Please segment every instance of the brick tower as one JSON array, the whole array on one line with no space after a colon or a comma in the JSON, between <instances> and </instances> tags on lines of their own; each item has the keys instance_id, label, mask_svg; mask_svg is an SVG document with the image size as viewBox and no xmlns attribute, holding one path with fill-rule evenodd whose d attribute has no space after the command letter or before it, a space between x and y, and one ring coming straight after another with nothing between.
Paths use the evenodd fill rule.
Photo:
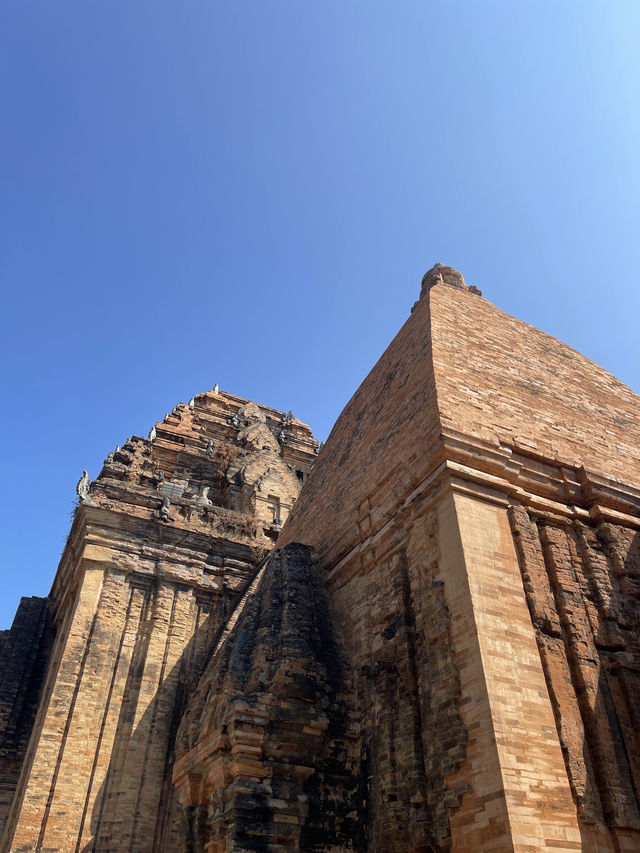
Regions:
<instances>
[{"instance_id":1,"label":"brick tower","mask_svg":"<svg viewBox=\"0 0 640 853\"><path fill-rule=\"evenodd\" d=\"M144 438L133 437L108 457L98 478L90 486L86 477L79 484L79 503L50 597L47 621L42 600L24 601L13 634L3 641L14 651L16 673L3 682L0 707L13 708L29 683L32 695L43 679L37 654L51 657L28 749L28 724L35 714L34 700L21 699L19 717L27 727L27 738L0 729L0 744L7 743L2 770L5 821L12 794L13 801L1 845L1 850L120 851L177 850L181 836L181 810L171 792L174 735L187 697L209 649L250 586L261 558L271 547L315 458L317 445L308 428L293 417L216 390L179 405Z\"/></svg>"},{"instance_id":2,"label":"brick tower","mask_svg":"<svg viewBox=\"0 0 640 853\"><path fill-rule=\"evenodd\" d=\"M247 602L227 639L212 655L180 725L173 780L192 820L189 850L223 853L242 850L364 850L391 853L513 853L640 850L640 674L640 400L622 383L566 346L492 306L453 269L439 265L427 273L412 314L340 416L267 563L252 602ZM279 612L284 638L260 630L273 622Z\"/></svg>"},{"instance_id":3,"label":"brick tower","mask_svg":"<svg viewBox=\"0 0 640 853\"><path fill-rule=\"evenodd\" d=\"M145 439L135 438L109 457L96 483L79 483L81 501L48 604L24 599L12 631L0 636L6 667L0 693L0 807L8 817L1 852L226 853L301 851L395 853L632 853L640 843L640 399L614 377L567 346L494 307L453 268L437 265L423 277L421 294L404 326L344 409L320 453L307 427L282 414L215 390L179 407Z\"/></svg>"},{"instance_id":4,"label":"brick tower","mask_svg":"<svg viewBox=\"0 0 640 853\"><path fill-rule=\"evenodd\" d=\"M342 637L360 715L361 738L371 771L366 822L368 850L532 853L536 851L638 851L640 846L640 398L610 374L560 342L495 308L453 268L436 265L423 279L421 296L408 320L341 414L278 543L305 542L319 554L336 633ZM331 517L316 510L330 505Z\"/></svg>"}]
</instances>

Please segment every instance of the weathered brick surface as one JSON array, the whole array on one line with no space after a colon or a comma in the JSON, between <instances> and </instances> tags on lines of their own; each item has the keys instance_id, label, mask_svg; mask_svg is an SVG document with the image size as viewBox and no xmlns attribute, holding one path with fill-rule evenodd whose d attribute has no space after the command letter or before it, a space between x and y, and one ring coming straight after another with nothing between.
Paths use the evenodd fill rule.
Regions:
<instances>
[{"instance_id":1,"label":"weathered brick surface","mask_svg":"<svg viewBox=\"0 0 640 853\"><path fill-rule=\"evenodd\" d=\"M583 834L596 850L634 849L640 842L640 814L639 810L640 770L638 735L640 729L639 626L640 604L640 536L625 528L608 524L589 526L579 522L561 523L556 519L530 514L522 507L513 507L510 513L531 613L569 777L582 822ZM544 605L552 618L542 615Z\"/></svg>"},{"instance_id":2,"label":"weathered brick surface","mask_svg":"<svg viewBox=\"0 0 640 853\"><path fill-rule=\"evenodd\" d=\"M236 624L216 650L191 701L179 735L179 758L173 775L181 801L189 813L190 829L181 849L197 851L321 849L325 850L364 849L359 745L344 679L344 667L327 613L320 570L306 547L291 545L270 555L254 593L243 602Z\"/></svg>"},{"instance_id":3,"label":"weathered brick surface","mask_svg":"<svg viewBox=\"0 0 640 853\"><path fill-rule=\"evenodd\" d=\"M2 665L0 672L0 838L3 831L17 782L40 699L46 664L52 641L51 623L48 617L48 600L43 598L22 598L11 629L4 632L0 646L0 658Z\"/></svg>"},{"instance_id":4,"label":"weathered brick surface","mask_svg":"<svg viewBox=\"0 0 640 853\"><path fill-rule=\"evenodd\" d=\"M608 560L630 566L631 545L618 539L614 529L635 543L640 504L640 400L617 380L559 342L501 312L468 289L457 272L437 267L425 279L422 296L408 321L341 415L283 532L280 542L302 541L316 548L326 572L329 597L354 676L364 744L374 739L384 758L371 775L368 841L370 849L420 850L420 842L458 851L631 850L640 847L635 821L636 749L632 734L639 705L631 673L640 666L632 580L618 567L625 584L612 585L594 542L594 525L609 531ZM441 718L434 729L429 696L420 695L415 726L442 757L445 742L456 758L439 775L425 774L449 808L439 810L434 790L422 815L430 840L411 839L397 816L411 814L402 790L412 789L411 801L420 800L420 772L412 776L405 752L410 739L384 736L384 720L400 725L413 704L411 689L396 695L402 657L388 631L385 644L378 637L381 602L388 620L403 620L403 608L391 585L400 565L408 579L415 624L417 678L448 695L450 738ZM549 533L549 543L510 526L507 511L513 521L526 505L574 531L571 545ZM447 613L446 655L424 656L433 647L433 621L420 603L420 580L441 583L440 613ZM546 572L529 570L528 565L573 566L583 560L586 582L572 585L571 624ZM608 807L590 779L602 762L606 754L602 788L609 794ZM596 642L608 643L605 663L594 666ZM628 629L621 647L619 619L610 615L617 606ZM579 657L585 670L578 688L572 687ZM383 678L388 659L398 668L387 682ZM423 768L429 768L429 749L422 747ZM375 738L367 733L371 717L376 721ZM438 521L425 524L425 507ZM372 672L377 687L366 693ZM593 623L599 640L589 639Z\"/></svg>"},{"instance_id":5,"label":"weathered brick surface","mask_svg":"<svg viewBox=\"0 0 640 853\"><path fill-rule=\"evenodd\" d=\"M81 500L51 593L51 607L57 635L35 724L28 708L19 718L26 737L11 737L16 758L5 776L21 773L0 847L4 851L144 851L178 849L183 817L171 785L175 736L188 694L195 684L211 647L254 575L260 558L271 547L315 456L316 444L306 426L280 412L217 391L198 396L190 405L180 405L153 429L149 439L134 437L108 456L100 476ZM20 710L12 695L24 692L34 661L19 661L23 646L33 657L38 647L38 632L16 629L3 644L15 644L20 666L0 699ZM29 752L21 762L30 735Z\"/></svg>"},{"instance_id":6,"label":"weathered brick surface","mask_svg":"<svg viewBox=\"0 0 640 853\"><path fill-rule=\"evenodd\" d=\"M56 636L38 712L0 850L131 851L369 850L378 853L527 853L575 850L627 853L640 849L640 400L626 387L573 350L490 305L451 268L436 265L426 276L411 316L342 413L319 456L307 427L283 414L215 390L173 410L148 439L134 438L112 454L78 511L51 594ZM265 559L287 517L276 551Z\"/></svg>"},{"instance_id":7,"label":"weathered brick surface","mask_svg":"<svg viewBox=\"0 0 640 853\"><path fill-rule=\"evenodd\" d=\"M579 826L544 679L544 674L531 624L515 549L505 507L470 494L454 492L453 499L462 552L450 569L452 594L456 576L462 586L465 576L469 592L467 600L462 596L455 613L470 608L478 650L476 660L482 668L486 695L486 711L473 710L479 726L476 736L489 755L494 751L499 773L484 773L470 779L474 796L467 796L474 808L474 833L468 841L457 818L463 817L467 803L463 800L460 813L453 818L454 850L507 849L510 843L516 851L556 850L580 849ZM508 819L502 840L488 838L486 827L488 804L495 801L496 784L501 792ZM478 811L474 800L480 794L483 809Z\"/></svg>"},{"instance_id":8,"label":"weathered brick surface","mask_svg":"<svg viewBox=\"0 0 640 853\"><path fill-rule=\"evenodd\" d=\"M467 291L439 285L430 290L433 363L442 426L483 438L492 445L502 443L512 448L608 476L638 487L640 483L640 399L626 386L606 371L563 343L527 324L506 314L486 300Z\"/></svg>"},{"instance_id":9,"label":"weathered brick surface","mask_svg":"<svg viewBox=\"0 0 640 853\"><path fill-rule=\"evenodd\" d=\"M324 564L334 564L363 538L368 537L372 524L376 530L396 508L397 503L418 487L438 459L440 427L432 363L431 318L429 300L424 299L417 303L410 317L342 412L314 466L313 472L282 534L282 544L293 541L301 536L313 544Z\"/></svg>"}]
</instances>

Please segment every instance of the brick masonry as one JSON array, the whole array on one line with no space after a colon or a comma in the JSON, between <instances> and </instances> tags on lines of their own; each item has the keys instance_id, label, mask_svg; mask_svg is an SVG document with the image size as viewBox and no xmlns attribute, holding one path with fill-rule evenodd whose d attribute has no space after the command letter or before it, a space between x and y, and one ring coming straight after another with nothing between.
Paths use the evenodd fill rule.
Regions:
<instances>
[{"instance_id":1,"label":"brick masonry","mask_svg":"<svg viewBox=\"0 0 640 853\"><path fill-rule=\"evenodd\" d=\"M636 764L639 700L634 680L639 663L635 580L640 568L638 548L640 520L640 401L627 387L570 348L500 311L467 286L457 271L438 266L427 275L413 314L342 413L278 542L302 541L316 549L326 573L330 607L343 638L355 684L363 741L384 755L370 778L373 806L367 826L367 847L372 850L536 851L639 849ZM398 674L384 684L377 629L379 600L399 620L403 611L389 586L405 577L412 611L417 679L428 686L419 696L415 724L423 742L421 766L430 769L429 754L435 754L440 773L425 773L432 790L421 815L429 833L407 839L407 827L417 825L407 804L424 798L419 775L411 775L407 732L389 743L370 730L381 713L399 725L412 703L410 689L397 696ZM430 579L440 585L444 653L432 655L434 621L421 600ZM446 696L447 720L432 716L434 694ZM373 669L379 679L373 692L366 687ZM403 659L389 648L393 662Z\"/></svg>"},{"instance_id":2,"label":"brick masonry","mask_svg":"<svg viewBox=\"0 0 640 853\"><path fill-rule=\"evenodd\" d=\"M178 407L146 439L134 438L111 455L78 510L49 600L55 640L31 737L3 777L7 823L0 851L209 851L368 850L377 853L526 853L577 850L626 852L640 849L640 686L640 401L629 389L578 353L491 305L452 268L436 265L423 279L421 295L406 323L349 402L319 455L308 428L291 417L216 390ZM20 640L33 659L44 660L34 627L0 636L3 651ZM20 666L0 699L7 708L30 678L30 665Z\"/></svg>"},{"instance_id":3,"label":"brick masonry","mask_svg":"<svg viewBox=\"0 0 640 853\"><path fill-rule=\"evenodd\" d=\"M148 439L134 437L107 457L101 474L81 498L49 600L55 638L36 720L12 698L23 690L34 664L22 655L37 656L40 621L22 606L4 646L11 645L19 665L12 669L2 693L2 715L17 715L29 741L7 729L15 755L25 754L18 783L16 767L3 760L3 780L10 779L13 798L0 848L4 851L142 851L178 849L184 818L170 782L176 731L187 698L219 633L254 577L262 555L270 549L312 463L318 447L307 427L292 417L216 390L179 406L153 429Z\"/></svg>"},{"instance_id":4,"label":"brick masonry","mask_svg":"<svg viewBox=\"0 0 640 853\"><path fill-rule=\"evenodd\" d=\"M3 633L0 651L2 666L0 674L0 838L4 829L22 765L39 703L52 640L47 598L22 598L11 629Z\"/></svg>"},{"instance_id":5,"label":"brick masonry","mask_svg":"<svg viewBox=\"0 0 640 853\"><path fill-rule=\"evenodd\" d=\"M322 573L308 548L292 545L271 555L261 569L256 591L242 603L237 621L225 639L217 647L183 718L178 738L179 757L173 778L191 822L182 850L363 849L363 797L360 788L360 744L350 696L346 688L343 656L335 639L326 607Z\"/></svg>"}]
</instances>

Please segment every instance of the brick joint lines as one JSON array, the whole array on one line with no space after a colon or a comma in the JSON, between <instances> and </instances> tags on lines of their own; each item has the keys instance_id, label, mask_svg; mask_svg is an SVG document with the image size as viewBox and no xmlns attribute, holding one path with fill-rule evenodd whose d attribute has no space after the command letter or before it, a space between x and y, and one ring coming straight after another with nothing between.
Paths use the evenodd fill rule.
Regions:
<instances>
[{"instance_id":1,"label":"brick joint lines","mask_svg":"<svg viewBox=\"0 0 640 853\"><path fill-rule=\"evenodd\" d=\"M513 853L640 850L640 401L626 386L569 347L495 307L455 269L438 264L423 277L421 294L405 324L345 408L321 451L307 426L292 416L216 388L176 407L143 438L134 436L108 456L96 481L81 478L72 528L48 599L23 598L10 630L0 632L0 853L126 853L239 853L243 851L371 851L377 853Z\"/></svg>"}]
</instances>

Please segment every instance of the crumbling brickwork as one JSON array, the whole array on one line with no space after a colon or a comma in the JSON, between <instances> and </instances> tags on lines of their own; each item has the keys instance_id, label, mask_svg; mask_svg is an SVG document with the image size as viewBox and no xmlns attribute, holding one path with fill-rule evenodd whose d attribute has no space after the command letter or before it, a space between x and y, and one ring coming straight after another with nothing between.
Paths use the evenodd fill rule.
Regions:
<instances>
[{"instance_id":1,"label":"crumbling brickwork","mask_svg":"<svg viewBox=\"0 0 640 853\"><path fill-rule=\"evenodd\" d=\"M48 616L48 601L44 598L22 598L11 629L3 633L0 654L2 665L0 672L0 839L3 832L26 752L31 731L40 700L46 665L52 642L51 622Z\"/></svg>"},{"instance_id":2,"label":"crumbling brickwork","mask_svg":"<svg viewBox=\"0 0 640 853\"><path fill-rule=\"evenodd\" d=\"M387 557L374 559L372 553L363 559L360 571L339 580L329 589L350 663L359 716L364 761L361 775L369 780L366 790L366 836L369 848L384 851L438 851L451 849L449 817L465 787L447 786L446 781L465 759L468 734L459 712L461 692L458 670L451 642L450 617L440 573L437 515L432 511L422 520L420 537L413 540L404 547Z\"/></svg>"},{"instance_id":3,"label":"crumbling brickwork","mask_svg":"<svg viewBox=\"0 0 640 853\"><path fill-rule=\"evenodd\" d=\"M370 851L378 853L560 853L572 850L630 853L640 849L640 400L616 379L571 349L489 304L455 269L438 264L426 274L410 317L343 411L320 454L307 427L285 414L215 390L175 408L146 438L134 437L108 457L97 481L80 480L78 510L50 597L52 651L35 605L26 628L0 635L0 650L27 648L30 662L10 667L9 687L0 689L0 721L13 720L2 779L7 822L0 851L244 853L250 851ZM38 684L48 654L48 667L34 723Z\"/></svg>"},{"instance_id":4,"label":"crumbling brickwork","mask_svg":"<svg viewBox=\"0 0 640 853\"><path fill-rule=\"evenodd\" d=\"M327 613L321 572L306 547L291 545L272 554L261 569L256 589L243 603L235 626L217 647L190 705L181 727L174 779L190 820L190 830L183 849L196 851L320 849L324 850L363 849L362 793L360 789L360 746L346 688L344 666Z\"/></svg>"},{"instance_id":5,"label":"crumbling brickwork","mask_svg":"<svg viewBox=\"0 0 640 853\"><path fill-rule=\"evenodd\" d=\"M152 429L149 438L133 437L107 457L101 474L91 486L85 476L78 485L79 505L49 600L56 638L50 657L42 699L32 731L28 711L19 716L26 735L11 747L24 752L27 737L31 737L0 848L6 850L112 851L177 849L182 835L182 813L171 784L175 736L187 696L196 684L207 654L255 574L259 560L272 545L315 457L316 445L307 427L292 417L216 390L179 406Z\"/></svg>"},{"instance_id":6,"label":"crumbling brickwork","mask_svg":"<svg viewBox=\"0 0 640 853\"><path fill-rule=\"evenodd\" d=\"M565 523L553 518L530 514L522 507L511 507L510 512L525 588L571 786L586 836L594 836L593 848L616 850L615 838L622 848L638 839L640 828L638 793L640 789L640 759L638 736L640 729L639 623L640 609L640 537L628 529L607 523L593 526L578 522Z\"/></svg>"},{"instance_id":7,"label":"crumbling brickwork","mask_svg":"<svg viewBox=\"0 0 640 853\"><path fill-rule=\"evenodd\" d=\"M340 416L278 543L300 541L315 547L326 573L329 600L355 677L363 740L382 756L370 771L372 807L367 821L368 847L373 850L431 849L460 851L637 850L640 846L636 817L634 724L639 710L632 674L639 666L632 569L628 568L640 525L640 401L628 388L569 348L495 308L450 268L437 266L424 277L421 298L412 315ZM541 573L522 570L524 533L512 526L519 511L546 520L540 537ZM403 672L402 662L414 655L418 697ZM410 718L424 737L420 753L408 732ZM541 591L550 565L564 580ZM572 575L576 560L586 561L581 584ZM532 618L532 588L545 616ZM596 652L606 626L609 646ZM413 624L404 641L398 625ZM434 715L432 698L444 699ZM437 610L428 604L437 592Z\"/></svg>"}]
</instances>

